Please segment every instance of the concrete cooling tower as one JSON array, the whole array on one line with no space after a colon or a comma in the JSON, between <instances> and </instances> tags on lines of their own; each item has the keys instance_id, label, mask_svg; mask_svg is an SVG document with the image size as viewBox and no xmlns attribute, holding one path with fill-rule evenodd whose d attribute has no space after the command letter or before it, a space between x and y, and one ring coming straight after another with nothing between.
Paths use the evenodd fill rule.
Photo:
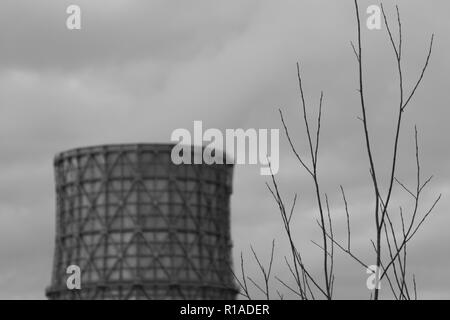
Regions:
<instances>
[{"instance_id":1,"label":"concrete cooling tower","mask_svg":"<svg viewBox=\"0 0 450 320\"><path fill-rule=\"evenodd\" d=\"M232 273L232 246L230 236L230 196L232 192L233 165L186 164L176 165L171 162L172 144L120 144L80 148L60 153L55 158L54 164L56 184L56 232L53 269L51 283L46 292L48 299L235 299L237 292ZM69 289L67 281L70 275L69 266L79 267L81 289Z\"/></svg>"}]
</instances>

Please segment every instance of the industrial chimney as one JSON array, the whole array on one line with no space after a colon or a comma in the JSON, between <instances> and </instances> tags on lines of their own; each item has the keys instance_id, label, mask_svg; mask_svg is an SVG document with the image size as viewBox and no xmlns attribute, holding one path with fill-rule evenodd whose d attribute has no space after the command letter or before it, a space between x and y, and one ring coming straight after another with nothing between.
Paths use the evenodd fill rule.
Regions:
<instances>
[{"instance_id":1,"label":"industrial chimney","mask_svg":"<svg viewBox=\"0 0 450 320\"><path fill-rule=\"evenodd\" d=\"M80 148L60 153L55 157L54 164L56 183L56 232L53 268L51 284L46 291L48 299L235 299L237 291L233 280L230 231L230 196L232 192L233 165L186 164L176 165L171 162L172 144L120 144ZM80 268L81 289L69 289L67 283L69 275L67 268L74 265Z\"/></svg>"}]
</instances>

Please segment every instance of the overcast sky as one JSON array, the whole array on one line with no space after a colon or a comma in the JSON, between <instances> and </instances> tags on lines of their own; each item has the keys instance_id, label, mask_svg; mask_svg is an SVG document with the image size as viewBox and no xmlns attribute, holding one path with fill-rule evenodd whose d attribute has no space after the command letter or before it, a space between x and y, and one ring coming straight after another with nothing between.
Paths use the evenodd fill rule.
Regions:
<instances>
[{"instance_id":1,"label":"overcast sky","mask_svg":"<svg viewBox=\"0 0 450 320\"><path fill-rule=\"evenodd\" d=\"M353 1L318 0L266 1L260 0L218 1L59 0L1 0L0 8L0 298L45 298L44 289L50 282L54 235L55 204L52 159L57 152L79 146L125 142L169 142L172 131L178 128L193 129L193 120L202 120L204 128L281 128L277 109L284 110L298 150L306 156L308 151L301 118L295 64L300 61L311 116L315 117L320 90L324 90L323 131L319 156L319 174L323 192L328 194L338 237L345 241L345 215L339 191L340 183L346 188L352 220L353 246L371 264L375 263L370 239L374 239L372 192L359 115L356 60L349 43L357 39ZM424 178L433 174L435 179L423 199L423 211L431 205L435 195L442 193L443 197L432 217L409 246L410 272L415 273L420 298L450 298L450 200L449 97L450 3L446 0L398 1L403 19L405 84L408 92L420 73L431 32L436 34L435 49L423 83L405 115L400 152L398 177L411 186L415 183L413 125L418 125ZM274 274L292 283L283 260L289 252L276 205L265 186L267 178L260 176L258 166L238 166L235 171L232 201L232 222L235 260L243 250L250 275L259 278L255 263L251 261L250 243L267 261L272 237L277 239ZM385 193L392 147L398 91L394 57L385 29L370 31L363 27L367 104L378 172ZM280 168L277 178L284 196L289 200L298 192L299 199L295 217L296 241L304 254L306 265L319 272L322 261L321 251L309 241L320 240L312 181L296 160L281 134ZM366 287L366 271L342 253L336 253L336 297L341 298L367 298L370 294ZM82 30L70 31L66 28L66 7L77 3L82 9ZM396 207L411 200L397 187L394 192ZM365 9L375 1L360 1L361 13L365 22ZM395 8L391 0L385 2L392 19ZM277 282L272 286L290 296Z\"/></svg>"}]
</instances>

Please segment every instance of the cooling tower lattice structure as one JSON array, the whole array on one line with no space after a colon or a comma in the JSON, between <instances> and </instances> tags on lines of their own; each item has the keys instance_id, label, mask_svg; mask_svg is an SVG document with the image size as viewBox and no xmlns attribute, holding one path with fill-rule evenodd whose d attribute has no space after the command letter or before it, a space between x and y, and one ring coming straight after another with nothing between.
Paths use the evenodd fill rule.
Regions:
<instances>
[{"instance_id":1,"label":"cooling tower lattice structure","mask_svg":"<svg viewBox=\"0 0 450 320\"><path fill-rule=\"evenodd\" d=\"M237 293L231 269L232 264L230 230L230 196L232 192L233 166L216 164L174 165L171 160L172 144L120 144L75 149L58 154L54 163L56 183L56 235L52 279L46 291L48 299L234 299ZM67 268L71 265L79 266L81 273L81 289L69 290L67 284L68 275Z\"/></svg>"}]
</instances>

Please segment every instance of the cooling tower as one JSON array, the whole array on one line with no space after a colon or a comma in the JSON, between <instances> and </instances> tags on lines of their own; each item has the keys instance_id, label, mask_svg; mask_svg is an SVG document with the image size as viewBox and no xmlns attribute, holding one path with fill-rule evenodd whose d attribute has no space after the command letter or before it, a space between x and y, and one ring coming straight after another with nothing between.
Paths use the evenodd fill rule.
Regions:
<instances>
[{"instance_id":1,"label":"cooling tower","mask_svg":"<svg viewBox=\"0 0 450 320\"><path fill-rule=\"evenodd\" d=\"M232 192L233 165L182 164L178 165L173 164L170 157L173 144L122 144L80 148L60 153L55 158L54 164L56 183L56 230L54 260L51 284L46 291L48 299L234 299L237 293L231 269L232 264L230 230L230 196ZM67 282L69 275L67 268L71 265L79 266L81 273L81 289L68 289Z\"/></svg>"}]
</instances>

